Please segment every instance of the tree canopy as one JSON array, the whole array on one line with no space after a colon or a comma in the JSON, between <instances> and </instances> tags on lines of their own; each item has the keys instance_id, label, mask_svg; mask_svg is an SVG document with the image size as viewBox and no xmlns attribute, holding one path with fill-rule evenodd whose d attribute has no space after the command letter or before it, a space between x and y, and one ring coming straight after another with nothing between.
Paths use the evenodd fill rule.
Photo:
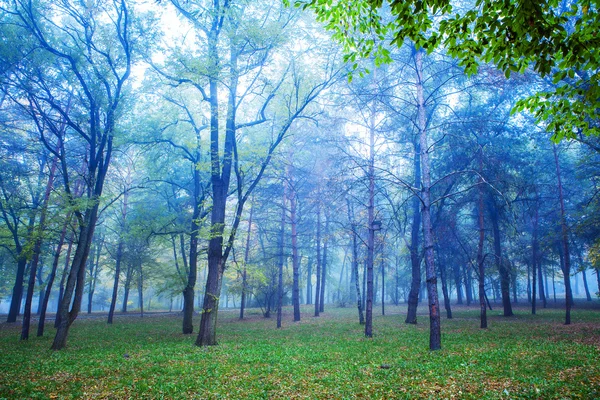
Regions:
<instances>
[{"instance_id":1,"label":"tree canopy","mask_svg":"<svg viewBox=\"0 0 600 400\"><path fill-rule=\"evenodd\" d=\"M299 0L294 4L315 10L318 17L344 46L346 61L354 62L354 68L358 68L357 59L374 56L376 64L392 61L385 43L402 46L406 40L414 41L415 46L431 52L441 47L452 56L458 58L467 74L475 74L482 63L492 63L508 77L513 73L524 73L530 69L538 73L541 78L536 93L518 102L514 111L529 110L539 121L543 121L555 141L586 135L600 135L597 112L600 108L600 26L599 1L539 0L512 0L508 1L480 0L473 2L442 0L343 0Z\"/></svg>"}]
</instances>

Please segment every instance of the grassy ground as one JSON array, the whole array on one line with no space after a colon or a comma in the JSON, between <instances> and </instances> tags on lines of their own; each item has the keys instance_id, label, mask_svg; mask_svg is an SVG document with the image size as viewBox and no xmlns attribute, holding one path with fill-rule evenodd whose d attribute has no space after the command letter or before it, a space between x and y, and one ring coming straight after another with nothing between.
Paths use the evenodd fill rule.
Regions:
<instances>
[{"instance_id":1,"label":"grassy ground","mask_svg":"<svg viewBox=\"0 0 600 400\"><path fill-rule=\"evenodd\" d=\"M27 343L18 341L19 326L0 324L0 398L192 398L205 399L264 398L283 399L294 398L331 399L354 398L542 398L600 398L600 310L574 309L572 326L563 326L563 310L540 310L537 316L531 316L526 309L518 309L512 318L501 317L498 311L489 312L489 330L478 330L478 310L464 308L456 309L454 320L443 320L443 350L428 352L428 318L422 314L417 327L403 324L404 307L388 307L388 315L374 317L374 339L366 340L356 321L355 310L330 308L319 318L312 318L306 307L302 322L293 324L288 309L283 329L275 330L275 319L264 320L257 311L251 309L247 320L238 322L236 311L220 311L219 346L202 350L192 345L195 337L180 335L180 316L120 317L113 326L107 326L103 319L77 320L71 330L68 348L59 352L50 351L53 329L43 338L32 337Z\"/></svg>"}]
</instances>

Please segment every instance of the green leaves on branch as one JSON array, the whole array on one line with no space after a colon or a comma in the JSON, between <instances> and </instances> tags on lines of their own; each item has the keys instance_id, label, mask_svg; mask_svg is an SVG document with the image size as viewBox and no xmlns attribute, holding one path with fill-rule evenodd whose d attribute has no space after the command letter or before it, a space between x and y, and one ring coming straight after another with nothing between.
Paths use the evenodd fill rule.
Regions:
<instances>
[{"instance_id":1,"label":"green leaves on branch","mask_svg":"<svg viewBox=\"0 0 600 400\"><path fill-rule=\"evenodd\" d=\"M296 0L295 5L305 9L309 7L344 46L345 58L357 70L359 59L374 56L376 65L391 61L389 54L380 43L385 41L400 47L408 39L418 48L423 48L430 52L440 47L457 59L468 75L475 74L480 63L492 63L509 78L512 73L523 73L528 69L534 69L541 77L550 76L555 89L547 93L539 93L519 103L517 110L530 110L554 135L554 140L576 136L581 133L588 135L598 135L598 111L600 107L598 76L600 65L600 0L588 0L567 6L560 0L477 0L474 7L466 9L460 4L446 0Z\"/></svg>"}]
</instances>

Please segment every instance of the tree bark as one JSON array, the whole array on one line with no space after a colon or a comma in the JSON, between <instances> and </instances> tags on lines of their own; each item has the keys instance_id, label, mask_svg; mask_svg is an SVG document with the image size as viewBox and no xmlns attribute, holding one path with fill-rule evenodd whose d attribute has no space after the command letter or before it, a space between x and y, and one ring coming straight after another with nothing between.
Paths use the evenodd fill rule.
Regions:
<instances>
[{"instance_id":1,"label":"tree bark","mask_svg":"<svg viewBox=\"0 0 600 400\"><path fill-rule=\"evenodd\" d=\"M218 72L220 60L218 45L218 40L223 20L220 14L225 11L216 7L212 25L208 35L208 58L214 71L209 74L210 134L210 149L211 183L213 202L210 225L211 233L208 248L208 271L201 320L198 335L195 344L199 346L211 346L217 344L216 333L217 319L222 279L226 261L223 252L224 238L223 238L225 219L226 204L230 181L235 141L235 119L237 78L234 71L231 76L225 131L225 140L222 166L220 160L219 141L219 90L218 86L220 78ZM235 57L234 49L231 49L230 56ZM235 64L235 59L231 59L232 65Z\"/></svg>"},{"instance_id":2,"label":"tree bark","mask_svg":"<svg viewBox=\"0 0 600 400\"><path fill-rule=\"evenodd\" d=\"M325 237L323 245L323 259L321 265L321 285L320 290L319 311L324 313L325 294L327 271L327 257L328 253L329 231L329 225L330 219L326 212L325 219Z\"/></svg>"},{"instance_id":3,"label":"tree bark","mask_svg":"<svg viewBox=\"0 0 600 400\"><path fill-rule=\"evenodd\" d=\"M88 285L88 306L87 313L91 314L92 310L93 298L98 277L100 266L99 259L100 261L101 252L104 241L104 239L100 238L95 250L95 259L91 260L90 265L90 279ZM94 253L92 251L92 256Z\"/></svg>"},{"instance_id":4,"label":"tree bark","mask_svg":"<svg viewBox=\"0 0 600 400\"><path fill-rule=\"evenodd\" d=\"M408 301L408 309L405 323L410 324L417 324L417 310L419 299L419 295L421 284L421 258L419 252L419 238L421 221L420 200L417 195L413 195L412 204L413 215L411 229L411 241L409 246L411 262L411 274L412 278ZM414 149L414 186L417 190L421 189L421 161L420 159L421 153L419 141L415 140L413 143Z\"/></svg>"},{"instance_id":5,"label":"tree bark","mask_svg":"<svg viewBox=\"0 0 600 400\"><path fill-rule=\"evenodd\" d=\"M254 204L252 201L250 208L249 214L248 225L244 258L244 264L242 274L242 289L240 307L240 314L239 318L242 319L244 318L244 312L246 305L247 281L247 265L249 261L250 244L252 224Z\"/></svg>"},{"instance_id":6,"label":"tree bark","mask_svg":"<svg viewBox=\"0 0 600 400\"><path fill-rule=\"evenodd\" d=\"M96 225L98 212L98 205L96 202L92 207L86 210L86 215L83 223L79 231L79 240L68 276L63 297L59 308L60 320L59 324L51 349L58 350L65 348L69 329L77 317L81 307L81 302L83 294L85 282L85 267L92 239Z\"/></svg>"},{"instance_id":7,"label":"tree bark","mask_svg":"<svg viewBox=\"0 0 600 400\"><path fill-rule=\"evenodd\" d=\"M306 301L306 305L308 305L312 304L312 257L308 257L307 266L307 282Z\"/></svg>"},{"instance_id":8,"label":"tree bark","mask_svg":"<svg viewBox=\"0 0 600 400\"><path fill-rule=\"evenodd\" d=\"M440 268L439 266L441 281L442 279L442 292L444 300L444 304L447 316L448 319L452 319L452 313L450 301L447 284L446 270L446 266L440 264Z\"/></svg>"},{"instance_id":9,"label":"tree bark","mask_svg":"<svg viewBox=\"0 0 600 400\"><path fill-rule=\"evenodd\" d=\"M426 108L424 96L424 85L422 60L423 54L423 50L416 50L415 62L417 77L418 126L419 128L419 142L421 154L422 178L422 188L421 193L422 211L423 233L425 249L425 257L427 288L430 320L430 350L436 350L441 349L441 333L439 304L437 292L437 280L434 257L434 244L431 217L431 201L430 196L431 182L431 178L428 141L426 126Z\"/></svg>"},{"instance_id":10,"label":"tree bark","mask_svg":"<svg viewBox=\"0 0 600 400\"><path fill-rule=\"evenodd\" d=\"M296 192L292 183L290 183L289 188L290 213L291 225L292 258L293 276L292 299L294 318L294 322L301 321L300 306L299 269L299 264L297 230L297 213L296 215L297 201Z\"/></svg>"},{"instance_id":11,"label":"tree bark","mask_svg":"<svg viewBox=\"0 0 600 400\"><path fill-rule=\"evenodd\" d=\"M539 259L539 248L538 233L539 211L539 205L537 193L537 187L535 193L536 197L535 201L534 210L532 233L532 300L532 314L536 315L536 300L536 276L538 267Z\"/></svg>"},{"instance_id":12,"label":"tree bark","mask_svg":"<svg viewBox=\"0 0 600 400\"><path fill-rule=\"evenodd\" d=\"M282 211L280 225L279 257L278 273L277 308L277 328L281 328L282 317L283 297L283 269L285 261L285 237L286 203L286 188L285 183L283 187L282 207Z\"/></svg>"},{"instance_id":13,"label":"tree bark","mask_svg":"<svg viewBox=\"0 0 600 400\"><path fill-rule=\"evenodd\" d=\"M374 182L375 176L374 168L375 146L375 111L372 109L369 126L369 151L368 174L369 187L368 192L368 231L367 252L366 285L365 332L365 337L370 338L373 336L372 327L373 312L374 292L373 282L374 256L374 237L375 233L374 228L374 196L375 186Z\"/></svg>"},{"instance_id":14,"label":"tree bark","mask_svg":"<svg viewBox=\"0 0 600 400\"><path fill-rule=\"evenodd\" d=\"M56 275L62 247L63 247L66 235L67 228L70 221L70 213L66 218L59 239L53 259L53 262L51 272L47 280L45 291L44 300L41 307L40 313L40 317L37 330L37 337L43 336L44 331L47 308L53 285Z\"/></svg>"},{"instance_id":15,"label":"tree bark","mask_svg":"<svg viewBox=\"0 0 600 400\"><path fill-rule=\"evenodd\" d=\"M64 265L61 277L61 281L59 287L59 295L57 305L57 309L55 319L54 327L57 328L60 322L60 315L59 311L60 309L60 305L64 296L64 288L66 280L68 268L70 264L71 254L73 246L74 240L74 234L71 234L69 240L67 251L65 258Z\"/></svg>"},{"instance_id":16,"label":"tree bark","mask_svg":"<svg viewBox=\"0 0 600 400\"><path fill-rule=\"evenodd\" d=\"M487 329L487 323L485 287L485 272L483 251L485 235L484 214L484 210L483 179L481 175L483 168L483 148L480 149L479 166L479 173L480 175L478 183L478 219L479 237L477 253L478 279L479 298L480 310L480 329Z\"/></svg>"},{"instance_id":17,"label":"tree bark","mask_svg":"<svg viewBox=\"0 0 600 400\"><path fill-rule=\"evenodd\" d=\"M507 266L507 264L502 255L501 246L501 241L499 223L499 217L498 208L494 200L495 199L489 199L489 205L490 219L492 223L492 228L494 243L494 249L495 263L500 276L500 287L504 316L511 316L513 315L510 297L510 272Z\"/></svg>"},{"instance_id":18,"label":"tree bark","mask_svg":"<svg viewBox=\"0 0 600 400\"><path fill-rule=\"evenodd\" d=\"M123 251L124 242L122 237L120 237L118 242L115 263L115 272L114 279L113 288L110 306L109 310L107 323L112 324L113 322L116 305L118 294L118 288L121 271L121 266ZM126 207L126 201L124 204L124 210ZM123 234L123 232L120 233Z\"/></svg>"},{"instance_id":19,"label":"tree bark","mask_svg":"<svg viewBox=\"0 0 600 400\"><path fill-rule=\"evenodd\" d=\"M198 237L200 228L198 222L201 210L200 199L201 184L200 171L198 166L194 165L193 172L194 189L193 198L194 203L191 224L189 266L187 281L186 287L183 292L183 310L182 333L187 334L193 333L194 293L197 276L198 254ZM199 154L195 154L198 160L200 158Z\"/></svg>"},{"instance_id":20,"label":"tree bark","mask_svg":"<svg viewBox=\"0 0 600 400\"><path fill-rule=\"evenodd\" d=\"M570 280L570 273L571 267L570 252L568 240L568 229L566 221L562 181L557 149L556 144L553 147L557 178L561 220L562 246L564 258L564 265L562 265L564 279L566 303L565 321L565 325L569 325L571 321L572 294Z\"/></svg>"},{"instance_id":21,"label":"tree bark","mask_svg":"<svg viewBox=\"0 0 600 400\"><path fill-rule=\"evenodd\" d=\"M382 314L384 317L385 313L385 264L382 256L380 268L381 267L382 284L381 299Z\"/></svg>"},{"instance_id":22,"label":"tree bark","mask_svg":"<svg viewBox=\"0 0 600 400\"><path fill-rule=\"evenodd\" d=\"M319 304L321 288L321 261L322 263L321 254L321 205L319 200L317 207L317 228L316 237L316 262L317 260L316 269L316 278L315 301L314 303L315 307L314 316L317 317L319 316L320 307Z\"/></svg>"},{"instance_id":23,"label":"tree bark","mask_svg":"<svg viewBox=\"0 0 600 400\"><path fill-rule=\"evenodd\" d=\"M133 267L130 262L127 265L127 270L125 275L124 291L123 298L122 311L123 313L127 313L128 307L128 301L130 290L131 281L133 274Z\"/></svg>"},{"instance_id":24,"label":"tree bark","mask_svg":"<svg viewBox=\"0 0 600 400\"><path fill-rule=\"evenodd\" d=\"M358 261L358 235L357 231L358 227L354 220L354 210L350 203L350 199L347 199L348 217L349 222L350 222L352 238L352 275L355 286L357 307L359 319L359 323L362 325L365 323L363 311L363 306L361 292L360 287L360 283Z\"/></svg>"}]
</instances>

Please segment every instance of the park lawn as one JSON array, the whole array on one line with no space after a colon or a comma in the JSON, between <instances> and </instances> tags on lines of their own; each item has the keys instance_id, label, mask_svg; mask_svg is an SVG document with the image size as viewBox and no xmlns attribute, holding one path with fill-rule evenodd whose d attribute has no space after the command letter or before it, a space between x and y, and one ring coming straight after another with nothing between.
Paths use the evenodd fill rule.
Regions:
<instances>
[{"instance_id":1,"label":"park lawn","mask_svg":"<svg viewBox=\"0 0 600 400\"><path fill-rule=\"evenodd\" d=\"M284 328L275 330L275 318L263 319L258 310L249 310L247 321L238 321L236 311L220 310L219 345L211 348L194 347L195 335L181 335L181 317L177 315L119 317L113 326L107 326L104 318L77 319L71 330L67 348L59 353L49 350L54 331L51 327L46 337L18 341L19 327L2 323L0 327L0 398L15 399L78 398L183 398L214 399L257 398L287 399L400 398L562 398L600 399L600 310L574 309L572 326L563 326L563 311L556 309L539 310L538 315L532 317L526 309L517 308L515 317L505 318L496 310L489 312L489 330L479 330L478 309L456 308L453 320L442 320L442 351L428 351L428 317L419 315L419 326L409 326L403 323L405 307L387 307L387 315L381 317L376 309L373 339L365 339L353 308L329 308L318 318L312 317L311 308L305 307L300 324L291 322L291 310L286 308Z\"/></svg>"}]
</instances>

